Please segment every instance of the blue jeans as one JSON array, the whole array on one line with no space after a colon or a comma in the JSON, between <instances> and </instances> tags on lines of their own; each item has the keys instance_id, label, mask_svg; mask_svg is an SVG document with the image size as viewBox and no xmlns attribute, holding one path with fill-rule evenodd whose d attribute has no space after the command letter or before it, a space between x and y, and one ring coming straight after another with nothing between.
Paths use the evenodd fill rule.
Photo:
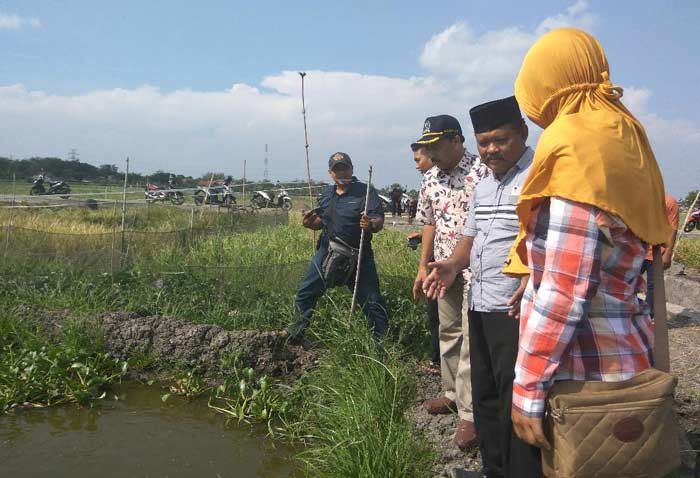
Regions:
<instances>
[{"instance_id":1,"label":"blue jeans","mask_svg":"<svg viewBox=\"0 0 700 478\"><path fill-rule=\"evenodd\" d=\"M366 317L368 325L377 341L385 335L388 325L388 313L386 305L380 293L378 276L372 250L364 251L360 267L360 274L357 292L357 301ZM287 329L291 338L300 338L310 323L318 299L323 296L327 288L325 282L320 273L322 260L328 248L321 246L317 251L312 260L309 269L299 285L295 298L295 306L298 312L302 315L301 319ZM354 287L355 273L345 285L352 291Z\"/></svg>"}]
</instances>

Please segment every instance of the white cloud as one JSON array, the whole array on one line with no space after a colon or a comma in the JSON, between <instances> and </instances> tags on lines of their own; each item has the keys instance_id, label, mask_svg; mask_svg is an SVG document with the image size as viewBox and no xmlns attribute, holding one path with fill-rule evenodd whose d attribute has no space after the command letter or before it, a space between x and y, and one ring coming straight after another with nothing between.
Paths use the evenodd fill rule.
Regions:
<instances>
[{"instance_id":1,"label":"white cloud","mask_svg":"<svg viewBox=\"0 0 700 478\"><path fill-rule=\"evenodd\" d=\"M485 100L494 96L505 95L512 92L512 84L527 50L541 34L555 28L570 26L591 30L597 22L597 17L589 11L587 1L579 0L563 13L547 17L532 31L527 31L517 26L496 30L486 31L479 34L469 24L462 22L454 24L431 38L424 47L420 57L421 65L450 86L463 99Z\"/></svg>"},{"instance_id":2,"label":"white cloud","mask_svg":"<svg viewBox=\"0 0 700 478\"><path fill-rule=\"evenodd\" d=\"M639 120L645 128L663 175L667 190L679 197L683 197L688 190L697 188L699 178L695 160L688 160L695 157L697 148L700 143L700 125L684 119L668 119L650 111L649 104L654 92L646 88L632 87L625 87L622 101Z\"/></svg>"},{"instance_id":3,"label":"white cloud","mask_svg":"<svg viewBox=\"0 0 700 478\"><path fill-rule=\"evenodd\" d=\"M19 16L15 14L8 14L0 12L0 30L6 29L7 30L18 30L23 27L26 26L37 28L42 26L40 20L33 18L24 18Z\"/></svg>"},{"instance_id":4,"label":"white cloud","mask_svg":"<svg viewBox=\"0 0 700 478\"><path fill-rule=\"evenodd\" d=\"M440 78L454 82L462 88L462 95L482 96L494 89L513 81L525 52L534 40L534 35L525 32L516 27L495 31L489 31L479 37L467 23L457 23L431 38L425 46L420 58L421 65Z\"/></svg>"},{"instance_id":5,"label":"white cloud","mask_svg":"<svg viewBox=\"0 0 700 478\"><path fill-rule=\"evenodd\" d=\"M568 27L577 27L589 31L593 29L598 21L597 16L590 11L587 0L577 0L574 4L567 8L566 12L548 17L542 21L535 31L537 37L553 29Z\"/></svg>"},{"instance_id":6,"label":"white cloud","mask_svg":"<svg viewBox=\"0 0 700 478\"><path fill-rule=\"evenodd\" d=\"M239 175L243 159L247 159L250 176L262 176L264 143L270 145L270 169L279 178L303 178L305 173L299 75L295 72L283 72L263 79L263 90L239 83L226 91L202 92L183 90L165 93L151 86L128 90L121 89L97 91L75 96L63 96L28 90L20 84L0 88L0 120L11 133L0 136L0 155L24 156L62 154L72 147L78 148L83 159L96 164L109 163L120 164L127 155L135 156L134 168L145 172L163 168L191 174L200 174L208 170L220 170ZM415 182L408 144L418 136L425 114L425 104L431 104L438 112L452 109L449 99L430 79L412 78L404 79L339 72L309 71L306 79L310 145L314 178L325 178L326 157L336 150L345 150L355 158L360 175L370 161L378 166L380 181L389 182L398 168L404 182Z\"/></svg>"},{"instance_id":7,"label":"white cloud","mask_svg":"<svg viewBox=\"0 0 700 478\"><path fill-rule=\"evenodd\" d=\"M624 89L622 101L629 110L636 115L641 115L647 113L648 102L652 95L652 91L646 88L630 87L624 87Z\"/></svg>"},{"instance_id":8,"label":"white cloud","mask_svg":"<svg viewBox=\"0 0 700 478\"><path fill-rule=\"evenodd\" d=\"M653 94L651 90L645 88L629 87L624 88L623 102L629 109L642 123L653 141L655 140L660 143L671 141L675 143L700 144L700 126L690 121L683 119L668 119L649 111L649 102Z\"/></svg>"}]
</instances>

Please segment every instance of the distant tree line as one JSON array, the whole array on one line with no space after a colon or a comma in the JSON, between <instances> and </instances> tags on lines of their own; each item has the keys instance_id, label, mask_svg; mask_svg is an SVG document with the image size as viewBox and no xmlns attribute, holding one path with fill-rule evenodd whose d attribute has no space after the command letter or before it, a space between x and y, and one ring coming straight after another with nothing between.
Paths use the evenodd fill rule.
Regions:
<instances>
[{"instance_id":1,"label":"distant tree line","mask_svg":"<svg viewBox=\"0 0 700 478\"><path fill-rule=\"evenodd\" d=\"M91 183L99 185L122 185L124 180L123 173L115 164L107 164L96 166L76 160L65 160L53 157L35 157L27 159L14 160L9 158L0 157L0 180L12 180L13 174L18 182L30 181L39 174L43 174L52 179L57 179L73 182ZM168 171L159 170L152 174L146 175L130 171L128 181L129 186L144 186L147 182L165 186L172 175L175 186L188 188L208 184L211 179L214 184L220 183L226 176L223 172L207 172L199 177L187 176ZM255 181L254 189L269 190L280 188L297 188L309 185L306 180L295 180L285 182ZM328 184L322 181L313 181L312 185L318 186ZM243 182L242 178L233 178L234 183L239 184Z\"/></svg>"},{"instance_id":2,"label":"distant tree line","mask_svg":"<svg viewBox=\"0 0 700 478\"><path fill-rule=\"evenodd\" d=\"M685 198L679 201L681 205L687 208L689 208L692 204L698 194L699 190L692 190L687 193L687 194Z\"/></svg>"}]
</instances>

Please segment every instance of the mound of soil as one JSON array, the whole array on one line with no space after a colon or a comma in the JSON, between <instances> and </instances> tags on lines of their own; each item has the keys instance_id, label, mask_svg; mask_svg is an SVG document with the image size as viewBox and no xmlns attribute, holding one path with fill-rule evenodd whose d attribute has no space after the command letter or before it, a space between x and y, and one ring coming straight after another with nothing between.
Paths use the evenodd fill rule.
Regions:
<instances>
[{"instance_id":1,"label":"mound of soil","mask_svg":"<svg viewBox=\"0 0 700 478\"><path fill-rule=\"evenodd\" d=\"M231 331L215 325L193 324L175 318L162 316L142 317L136 314L120 313L109 313L97 318L104 335L106 348L110 354L123 359L136 356L151 356L159 362L179 364L191 368L195 368L205 374L213 372L219 367L222 359L234 355L242 366L251 367L259 374L292 380L316 362L316 355L300 347L288 346L285 339L279 332L265 331Z\"/></svg>"}]
</instances>

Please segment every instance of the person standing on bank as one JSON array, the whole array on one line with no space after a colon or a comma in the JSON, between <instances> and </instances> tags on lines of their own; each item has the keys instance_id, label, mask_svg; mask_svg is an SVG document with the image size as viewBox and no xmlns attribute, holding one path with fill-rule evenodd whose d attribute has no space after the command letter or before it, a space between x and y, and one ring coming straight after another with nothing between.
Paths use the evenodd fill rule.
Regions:
<instances>
[{"instance_id":1,"label":"person standing on bank","mask_svg":"<svg viewBox=\"0 0 700 478\"><path fill-rule=\"evenodd\" d=\"M472 275L469 291L469 343L472 392L474 415L483 467L482 473L489 478L511 477L524 478L536 478L542 475L539 449L523 442L513 432L511 420L512 389L518 346L520 300L529 276L515 277L504 275L503 268L518 232L518 218L515 211L520 189L529 171L534 153L526 144L528 131L514 96L475 106L470 112L480 159L493 173L480 181L474 189L469 215L462 239L449 259L443 262L429 264L432 270L426 282L427 294L434 297L447 290L461 269L471 267Z\"/></svg>"},{"instance_id":2,"label":"person standing on bank","mask_svg":"<svg viewBox=\"0 0 700 478\"><path fill-rule=\"evenodd\" d=\"M431 354L430 363L428 367L428 372L432 374L439 374L441 361L440 357L439 322L439 316L437 300L428 298L427 302L428 320L428 324L431 340ZM432 160L427 154L424 146L414 143L410 145L413 155L416 169L423 177L433 166ZM407 237L408 241L415 240L419 243L422 242L423 231L411 233ZM417 213L417 200L415 210ZM409 224L411 223L409 214ZM430 261L434 260L431 257Z\"/></svg>"},{"instance_id":3,"label":"person standing on bank","mask_svg":"<svg viewBox=\"0 0 700 478\"><path fill-rule=\"evenodd\" d=\"M403 212L402 205L402 201L404 190L399 186L395 186L392 190L390 194L391 202L392 213L392 217L396 216L401 217Z\"/></svg>"},{"instance_id":4,"label":"person standing on bank","mask_svg":"<svg viewBox=\"0 0 700 478\"><path fill-rule=\"evenodd\" d=\"M663 262L663 269L666 270L670 268L672 264L673 252L675 247L680 216L680 209L677 200L666 192L665 197L665 207L669 223L672 229L671 234L668 239L665 246L661 247L662 258ZM646 278L647 286L645 299L648 304L652 318L654 313L654 305L653 301L654 289L654 285L652 269L653 257L653 246L648 244L647 255L642 267L642 271L646 273Z\"/></svg>"},{"instance_id":5,"label":"person standing on bank","mask_svg":"<svg viewBox=\"0 0 700 478\"><path fill-rule=\"evenodd\" d=\"M601 44L590 34L570 27L551 31L539 38L526 55L515 83L515 96L526 115L543 130L536 149L530 174L522 186L516 212L519 217L520 231L505 272L517 273L521 270L531 275L522 300L519 351L513 388L512 418L515 431L525 442L548 449L552 447L543 430L547 396L555 382L567 380L610 382L626 381L652 366L653 326L646 304L637 296L644 284L640 272L648 244L663 244L672 234L665 210L663 180L643 126L621 102L623 90L611 82L609 65ZM654 448L644 450L655 457Z\"/></svg>"},{"instance_id":6,"label":"person standing on bank","mask_svg":"<svg viewBox=\"0 0 700 478\"><path fill-rule=\"evenodd\" d=\"M424 124L423 135L415 144L423 146L435 166L424 175L421 185L418 216L424 224L421 255L418 272L413 287L413 294L415 299L423 296L423 282L428 275L427 265L432 259L443 260L448 258L461 237L469 209L470 199L474 186L489 172L478 158L465 150L462 130L458 120L447 114L427 118ZM473 421L466 302L464 298L465 284L469 279L469 272L465 270L443 297L438 300L442 388L445 395L424 401L423 406L430 414L442 414L457 411L459 419L454 441L459 448L466 449L476 443L476 433Z\"/></svg>"},{"instance_id":7,"label":"person standing on bank","mask_svg":"<svg viewBox=\"0 0 700 478\"><path fill-rule=\"evenodd\" d=\"M380 231L383 227L384 219L383 207L376 191L372 188L369 195L369 202L365 208L365 197L368 186L353 176L353 165L350 157L346 153L336 152L329 159L329 174L334 183L323 190L317 208L303 215L303 226L313 230L323 230L318 242L317 251L306 274L299 285L295 298L295 305L302 318L285 329L291 342L300 342L306 329L310 323L316 303L328 288L337 285L328 283L323 270L324 260L329 253L330 242L335 241L346 247L357 250L360 244L361 230L365 230L365 241L360 269L357 294L358 301L376 340L383 338L388 326L388 314L386 305L380 293L379 282L371 244L372 234ZM341 285L345 285L352 290L354 286L355 272L351 271Z\"/></svg>"}]
</instances>

